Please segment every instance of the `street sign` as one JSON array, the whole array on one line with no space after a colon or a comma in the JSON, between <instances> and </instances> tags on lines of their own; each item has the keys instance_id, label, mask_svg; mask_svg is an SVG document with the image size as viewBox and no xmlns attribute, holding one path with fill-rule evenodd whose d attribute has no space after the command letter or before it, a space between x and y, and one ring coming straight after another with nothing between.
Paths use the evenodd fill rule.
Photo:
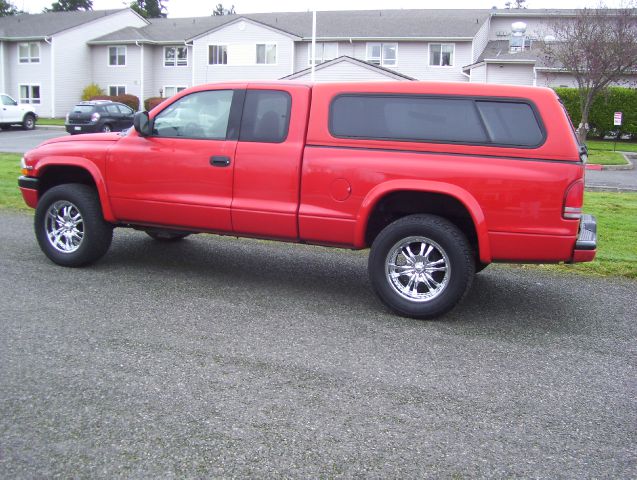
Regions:
<instances>
[{"instance_id":1,"label":"street sign","mask_svg":"<svg viewBox=\"0 0 637 480\"><path fill-rule=\"evenodd\" d=\"M615 112L614 115L614 126L621 126L622 124L622 112Z\"/></svg>"}]
</instances>

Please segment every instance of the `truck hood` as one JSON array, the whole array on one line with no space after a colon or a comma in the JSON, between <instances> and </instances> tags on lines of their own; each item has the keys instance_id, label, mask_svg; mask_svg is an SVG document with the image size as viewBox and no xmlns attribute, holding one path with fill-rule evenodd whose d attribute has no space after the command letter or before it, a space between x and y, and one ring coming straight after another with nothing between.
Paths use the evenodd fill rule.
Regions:
<instances>
[{"instance_id":1,"label":"truck hood","mask_svg":"<svg viewBox=\"0 0 637 480\"><path fill-rule=\"evenodd\" d=\"M87 142L117 142L121 137L120 133L116 132L112 132L110 133L106 133L84 134L72 136L64 136L51 139L45 141L39 145L41 147L47 145L62 143L72 143L77 144Z\"/></svg>"}]
</instances>

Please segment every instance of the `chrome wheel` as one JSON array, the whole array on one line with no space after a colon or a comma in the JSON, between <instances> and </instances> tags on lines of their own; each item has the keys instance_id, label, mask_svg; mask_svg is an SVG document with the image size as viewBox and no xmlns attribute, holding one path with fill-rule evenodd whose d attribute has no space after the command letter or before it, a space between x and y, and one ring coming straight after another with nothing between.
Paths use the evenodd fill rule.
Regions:
<instances>
[{"instance_id":1,"label":"chrome wheel","mask_svg":"<svg viewBox=\"0 0 637 480\"><path fill-rule=\"evenodd\" d=\"M65 200L61 200L52 204L46 212L45 221L45 229L48 241L58 252L67 253L72 253L78 250L84 238L84 221L81 213L77 207L71 202Z\"/></svg>"},{"instance_id":2,"label":"chrome wheel","mask_svg":"<svg viewBox=\"0 0 637 480\"><path fill-rule=\"evenodd\" d=\"M413 302L427 302L439 296L446 288L450 279L450 264L448 256L444 249L437 243L426 237L418 236L410 236L399 241L390 249L385 262L385 270L386 278L393 290L403 298Z\"/></svg>"}]
</instances>

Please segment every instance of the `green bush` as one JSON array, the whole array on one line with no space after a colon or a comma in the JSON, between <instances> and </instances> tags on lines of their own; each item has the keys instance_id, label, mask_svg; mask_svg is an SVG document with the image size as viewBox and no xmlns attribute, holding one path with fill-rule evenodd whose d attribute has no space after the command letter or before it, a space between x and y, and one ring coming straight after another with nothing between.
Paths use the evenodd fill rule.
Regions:
<instances>
[{"instance_id":1,"label":"green bush","mask_svg":"<svg viewBox=\"0 0 637 480\"><path fill-rule=\"evenodd\" d=\"M98 84L92 83L85 87L82 93L81 100L86 101L91 99L97 96L104 95L104 91Z\"/></svg>"},{"instance_id":2,"label":"green bush","mask_svg":"<svg viewBox=\"0 0 637 480\"><path fill-rule=\"evenodd\" d=\"M607 132L619 129L613 125L615 112L623 112L622 126L618 128L623 132L637 134L637 90L623 87L610 87L594 100L589 116L589 125L592 131L594 128L597 135L602 136ZM576 128L581 120L581 113L577 88L556 88L555 90L565 106Z\"/></svg>"},{"instance_id":3,"label":"green bush","mask_svg":"<svg viewBox=\"0 0 637 480\"><path fill-rule=\"evenodd\" d=\"M144 102L144 106L146 111L150 111L165 100L165 98L159 97L149 97L151 98L147 98Z\"/></svg>"}]
</instances>

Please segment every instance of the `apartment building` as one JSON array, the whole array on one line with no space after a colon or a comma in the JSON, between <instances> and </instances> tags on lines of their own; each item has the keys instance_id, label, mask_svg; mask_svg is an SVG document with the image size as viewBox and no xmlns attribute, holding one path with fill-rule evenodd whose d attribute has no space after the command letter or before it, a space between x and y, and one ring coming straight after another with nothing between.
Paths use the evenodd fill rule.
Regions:
<instances>
[{"instance_id":1,"label":"apartment building","mask_svg":"<svg viewBox=\"0 0 637 480\"><path fill-rule=\"evenodd\" d=\"M168 97L192 85L216 81L289 79L310 80L311 68L312 12L273 13L189 18L144 19L129 9L103 11L50 13L0 18L0 90L25 103L32 103L42 116L62 116L78 101L84 87L94 81L110 94L130 93L142 99L158 96ZM314 81L404 81L419 80L498 83L528 85L573 85L572 77L558 68L546 66L532 47L533 40L546 36L551 19L574 17L571 10L475 10L428 9L420 10L318 11Z\"/></svg>"}]
</instances>

